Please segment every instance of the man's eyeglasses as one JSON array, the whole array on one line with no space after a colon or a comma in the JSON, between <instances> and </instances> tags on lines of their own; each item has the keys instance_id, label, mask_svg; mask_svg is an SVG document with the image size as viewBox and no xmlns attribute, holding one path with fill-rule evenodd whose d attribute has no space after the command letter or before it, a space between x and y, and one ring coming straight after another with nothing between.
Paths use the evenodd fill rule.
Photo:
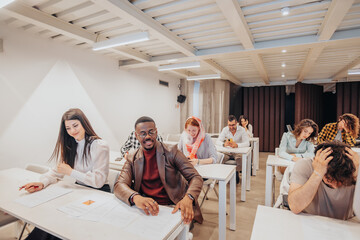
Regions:
<instances>
[{"instance_id":1,"label":"man's eyeglasses","mask_svg":"<svg viewBox=\"0 0 360 240\"><path fill-rule=\"evenodd\" d=\"M150 136L154 136L157 132L157 130L156 130L150 129L152 130L147 131L149 132L143 131L139 133L136 134L141 138L145 138L148 134Z\"/></svg>"}]
</instances>

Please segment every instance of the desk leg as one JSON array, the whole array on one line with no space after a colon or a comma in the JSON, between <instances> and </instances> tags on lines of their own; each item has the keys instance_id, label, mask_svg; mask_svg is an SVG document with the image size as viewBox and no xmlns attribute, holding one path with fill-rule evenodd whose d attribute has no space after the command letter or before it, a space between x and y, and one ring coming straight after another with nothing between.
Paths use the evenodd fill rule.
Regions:
<instances>
[{"instance_id":1,"label":"desk leg","mask_svg":"<svg viewBox=\"0 0 360 240\"><path fill-rule=\"evenodd\" d=\"M230 230L236 230L236 178L235 173L234 173L230 180Z\"/></svg>"},{"instance_id":2,"label":"desk leg","mask_svg":"<svg viewBox=\"0 0 360 240\"><path fill-rule=\"evenodd\" d=\"M254 156L254 161L256 164L256 170L259 170L259 141L255 141L254 144L254 150L253 148L254 154L253 154Z\"/></svg>"},{"instance_id":3,"label":"desk leg","mask_svg":"<svg viewBox=\"0 0 360 240\"><path fill-rule=\"evenodd\" d=\"M267 165L266 168L266 178L265 195L265 206L271 206L272 188L273 180L272 182L273 174L273 167L271 165Z\"/></svg>"},{"instance_id":4,"label":"desk leg","mask_svg":"<svg viewBox=\"0 0 360 240\"><path fill-rule=\"evenodd\" d=\"M247 154L243 154L242 157L242 171L241 188L241 201L246 201L246 190L247 184L246 186L247 176Z\"/></svg>"},{"instance_id":5,"label":"desk leg","mask_svg":"<svg viewBox=\"0 0 360 240\"><path fill-rule=\"evenodd\" d=\"M219 181L219 238L220 240L225 239L226 239L226 185L225 181ZM233 212L230 212L230 216L232 213Z\"/></svg>"},{"instance_id":6,"label":"desk leg","mask_svg":"<svg viewBox=\"0 0 360 240\"><path fill-rule=\"evenodd\" d=\"M250 191L251 177L252 157L252 152L250 152L247 159L247 173L246 178L247 176L246 183L246 190L249 191Z\"/></svg>"}]
</instances>

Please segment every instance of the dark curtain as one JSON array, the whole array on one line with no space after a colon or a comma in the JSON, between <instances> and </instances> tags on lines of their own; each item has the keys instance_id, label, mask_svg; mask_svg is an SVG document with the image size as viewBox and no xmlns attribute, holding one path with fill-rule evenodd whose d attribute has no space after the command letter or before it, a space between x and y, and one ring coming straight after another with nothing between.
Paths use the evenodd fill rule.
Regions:
<instances>
[{"instance_id":1,"label":"dark curtain","mask_svg":"<svg viewBox=\"0 0 360 240\"><path fill-rule=\"evenodd\" d=\"M230 110L230 113L238 117L242 114L246 115L249 119L249 123L253 125L254 136L259 137L260 141L259 150L263 152L273 152L279 145L282 135L285 130L285 86L272 86L270 87L262 87L238 88L236 95L231 99L234 101Z\"/></svg>"},{"instance_id":2,"label":"dark curtain","mask_svg":"<svg viewBox=\"0 0 360 240\"><path fill-rule=\"evenodd\" d=\"M310 84L296 83L295 88L295 124L302 120L306 118L311 119L316 122L319 126L320 129L323 125L323 87L321 86Z\"/></svg>"},{"instance_id":3,"label":"dark curtain","mask_svg":"<svg viewBox=\"0 0 360 240\"><path fill-rule=\"evenodd\" d=\"M360 82L356 82L348 83L350 82L346 83L338 83L336 84L337 106L337 120L340 115L341 115L345 113L351 113L359 117L360 115Z\"/></svg>"}]
</instances>

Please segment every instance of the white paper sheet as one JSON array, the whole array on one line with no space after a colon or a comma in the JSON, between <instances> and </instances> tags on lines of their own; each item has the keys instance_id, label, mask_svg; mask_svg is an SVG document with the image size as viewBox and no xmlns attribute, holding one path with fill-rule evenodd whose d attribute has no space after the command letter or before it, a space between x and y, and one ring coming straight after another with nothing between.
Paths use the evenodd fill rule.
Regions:
<instances>
[{"instance_id":1,"label":"white paper sheet","mask_svg":"<svg viewBox=\"0 0 360 240\"><path fill-rule=\"evenodd\" d=\"M172 215L173 208L169 207L161 207L158 215L156 216L147 215L143 214L136 219L136 221L128 225L125 230L140 236L144 239L153 240L164 239L173 228L180 222L181 216L180 210Z\"/></svg>"},{"instance_id":2,"label":"white paper sheet","mask_svg":"<svg viewBox=\"0 0 360 240\"><path fill-rule=\"evenodd\" d=\"M72 192L72 190L67 188L62 187L53 185L40 191L39 191L32 193L25 193L25 195L15 199L15 202L31 208L39 205L51 200L59 197L68 193Z\"/></svg>"},{"instance_id":3,"label":"white paper sheet","mask_svg":"<svg viewBox=\"0 0 360 240\"><path fill-rule=\"evenodd\" d=\"M79 217L89 213L91 211L101 206L110 200L109 196L101 194L90 194L63 206L62 206L56 209L67 214L74 217Z\"/></svg>"},{"instance_id":4,"label":"white paper sheet","mask_svg":"<svg viewBox=\"0 0 360 240\"><path fill-rule=\"evenodd\" d=\"M118 200L114 200L115 206L114 208L105 215L104 215L100 221L106 224L107 224L122 228L127 228L127 226L137 219L142 215L141 210L135 207L131 207L117 199Z\"/></svg>"}]
</instances>

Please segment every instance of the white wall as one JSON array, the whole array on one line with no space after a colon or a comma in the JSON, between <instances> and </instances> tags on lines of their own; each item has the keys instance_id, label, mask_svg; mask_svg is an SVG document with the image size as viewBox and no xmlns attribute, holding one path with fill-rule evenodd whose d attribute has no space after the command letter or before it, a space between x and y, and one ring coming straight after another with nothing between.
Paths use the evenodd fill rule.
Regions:
<instances>
[{"instance_id":1,"label":"white wall","mask_svg":"<svg viewBox=\"0 0 360 240\"><path fill-rule=\"evenodd\" d=\"M134 127L134 123L138 117L145 115L154 118L160 134L178 131L180 122L180 112L176 106L176 97L179 93L178 86L179 80L167 75L161 74L154 70L145 70L139 69L131 71L118 70L118 62L114 59L94 53L90 50L81 49L29 34L24 31L10 28L0 23L0 36L4 43L4 51L0 53L0 169L12 167L24 167L28 162L47 163L56 141L62 114L71 107L78 107L82 109L89 119L98 135L108 142L112 150L118 150ZM159 79L169 81L169 89L158 84Z\"/></svg>"}]
</instances>

